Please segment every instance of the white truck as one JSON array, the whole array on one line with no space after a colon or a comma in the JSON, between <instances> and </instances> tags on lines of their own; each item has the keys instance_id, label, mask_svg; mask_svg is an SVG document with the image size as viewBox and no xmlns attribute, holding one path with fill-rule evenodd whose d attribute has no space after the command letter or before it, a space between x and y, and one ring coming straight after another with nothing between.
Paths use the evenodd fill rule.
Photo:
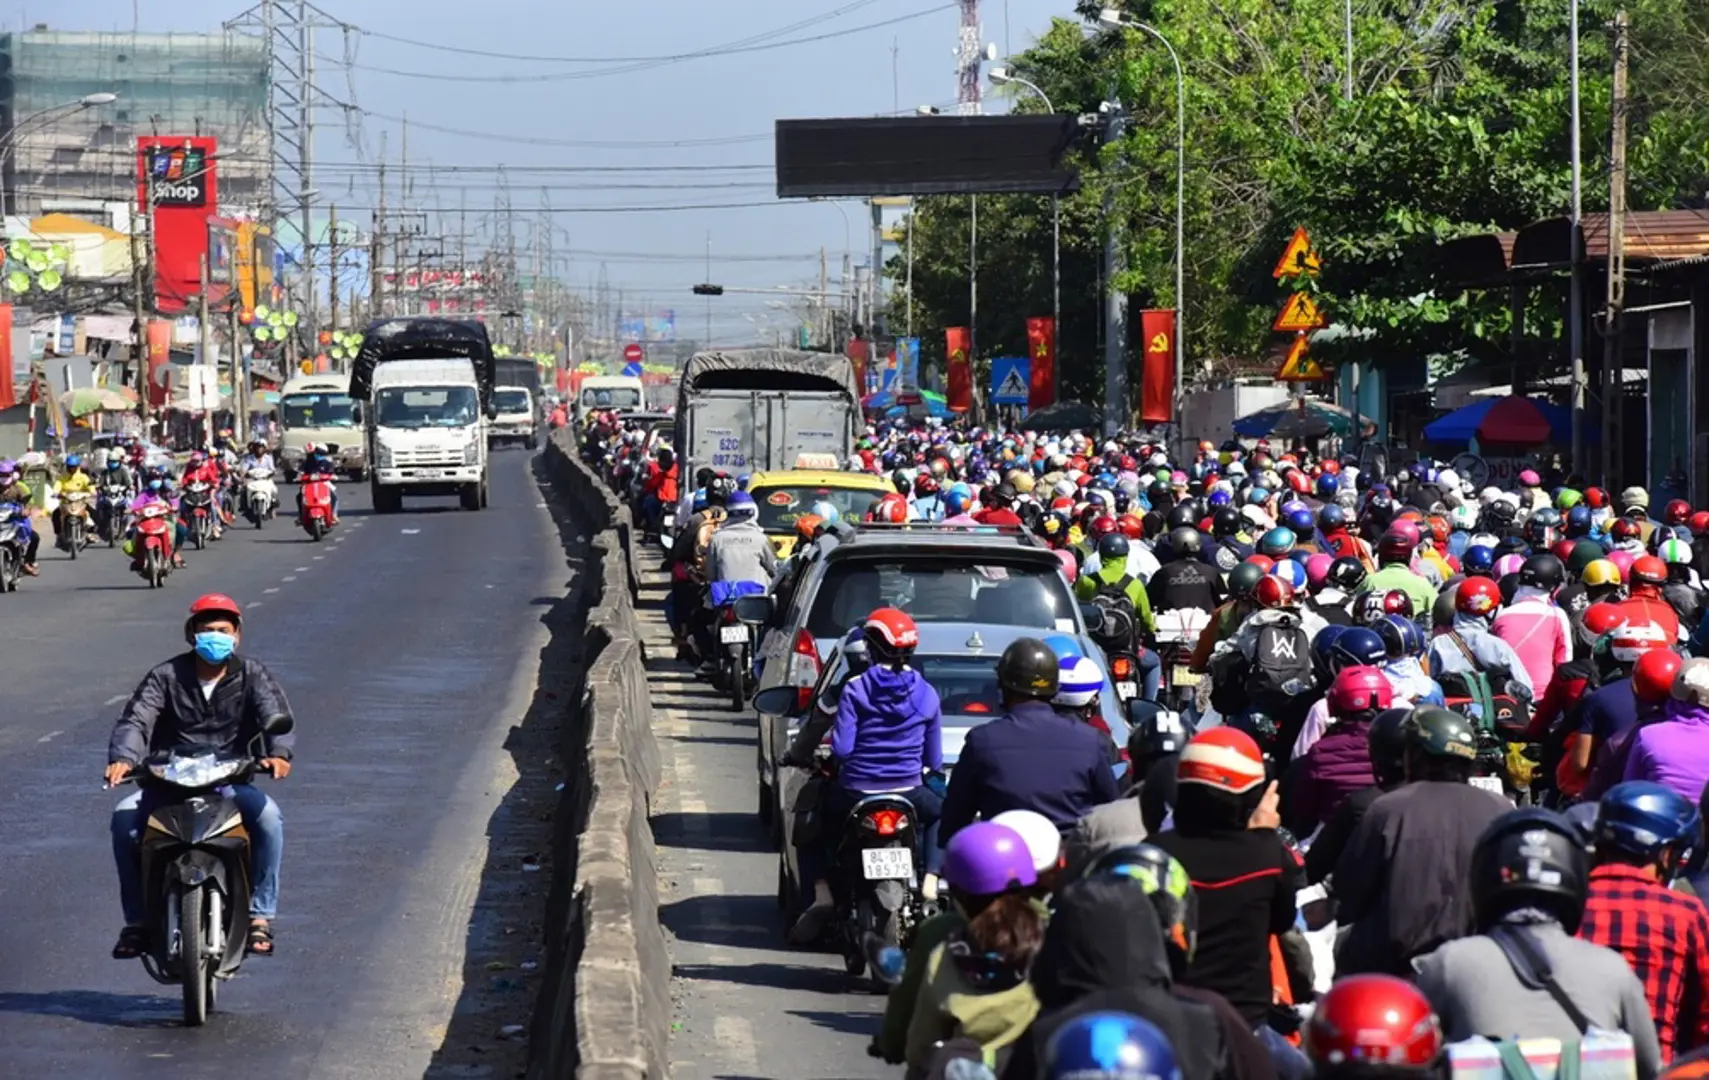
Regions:
<instances>
[{"instance_id":1,"label":"white truck","mask_svg":"<svg viewBox=\"0 0 1709 1080\"><path fill-rule=\"evenodd\" d=\"M520 443L531 450L537 448L539 443L538 425L538 410L531 391L527 387L500 385L495 388L494 401L498 413L489 426L488 444L495 447L505 441Z\"/></svg>"},{"instance_id":2,"label":"white truck","mask_svg":"<svg viewBox=\"0 0 1709 1080\"><path fill-rule=\"evenodd\" d=\"M338 446L335 462L350 478L360 480L366 476L366 462L357 403L350 397L350 378L348 374L327 373L293 377L281 388L279 409L280 423L277 457L287 482L294 482L306 444L313 443L321 447Z\"/></svg>"},{"instance_id":3,"label":"white truck","mask_svg":"<svg viewBox=\"0 0 1709 1080\"><path fill-rule=\"evenodd\" d=\"M591 376L582 380L573 406L574 418L579 429L585 425L591 412L608 410L624 413L644 411L646 407L645 388L641 378L633 376Z\"/></svg>"}]
</instances>

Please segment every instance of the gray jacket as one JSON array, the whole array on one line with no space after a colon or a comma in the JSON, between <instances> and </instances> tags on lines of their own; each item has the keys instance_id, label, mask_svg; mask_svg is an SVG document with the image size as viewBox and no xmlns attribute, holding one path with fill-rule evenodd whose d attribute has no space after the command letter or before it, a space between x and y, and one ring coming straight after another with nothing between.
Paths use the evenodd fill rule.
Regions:
<instances>
[{"instance_id":1,"label":"gray jacket","mask_svg":"<svg viewBox=\"0 0 1709 1080\"><path fill-rule=\"evenodd\" d=\"M706 564L707 580L711 582L748 582L769 583L778 564L775 552L763 529L753 519L733 520L728 521L714 533L708 545Z\"/></svg>"},{"instance_id":2,"label":"gray jacket","mask_svg":"<svg viewBox=\"0 0 1709 1080\"><path fill-rule=\"evenodd\" d=\"M1481 1035L1493 1040L1550 1037L1568 1040L1581 1037L1571 1020L1545 989L1531 989L1522 984L1500 947L1486 936L1471 936L1449 942L1414 961L1416 986L1429 998L1450 1043ZM1660 1068L1660 1048L1642 984L1618 952L1567 935L1557 922L1527 923L1549 961L1555 977L1570 1000L1598 1028L1629 1033L1634 1040L1638 1080L1653 1080Z\"/></svg>"},{"instance_id":3,"label":"gray jacket","mask_svg":"<svg viewBox=\"0 0 1709 1080\"><path fill-rule=\"evenodd\" d=\"M1122 847L1144 842L1148 836L1142 816L1138 792L1132 792L1126 796L1093 808L1065 833L1063 843L1070 880L1075 877L1096 858Z\"/></svg>"}]
</instances>

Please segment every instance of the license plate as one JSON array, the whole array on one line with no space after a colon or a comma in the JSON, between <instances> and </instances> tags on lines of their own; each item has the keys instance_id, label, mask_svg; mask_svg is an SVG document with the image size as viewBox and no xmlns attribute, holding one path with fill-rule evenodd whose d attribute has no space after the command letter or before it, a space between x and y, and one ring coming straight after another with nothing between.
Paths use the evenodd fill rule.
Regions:
<instances>
[{"instance_id":1,"label":"license plate","mask_svg":"<svg viewBox=\"0 0 1709 1080\"><path fill-rule=\"evenodd\" d=\"M1174 686L1196 686L1200 684L1203 678L1202 674L1193 672L1186 665L1177 665L1172 668L1171 679Z\"/></svg>"},{"instance_id":2,"label":"license plate","mask_svg":"<svg viewBox=\"0 0 1709 1080\"><path fill-rule=\"evenodd\" d=\"M445 474L444 470L436 469L416 469L415 472L416 477L422 479L435 479L442 478Z\"/></svg>"},{"instance_id":3,"label":"license plate","mask_svg":"<svg viewBox=\"0 0 1709 1080\"><path fill-rule=\"evenodd\" d=\"M1136 681L1130 680L1125 680L1115 683L1118 696L1124 700L1131 699L1138 696L1138 685Z\"/></svg>"},{"instance_id":4,"label":"license plate","mask_svg":"<svg viewBox=\"0 0 1709 1080\"><path fill-rule=\"evenodd\" d=\"M744 625L741 626L725 626L720 628L720 641L725 644L744 643L749 640L748 628Z\"/></svg>"},{"instance_id":5,"label":"license plate","mask_svg":"<svg viewBox=\"0 0 1709 1080\"><path fill-rule=\"evenodd\" d=\"M911 850L899 847L892 848L867 849L862 851L862 858L864 877L868 880L912 880L914 875L913 859Z\"/></svg>"},{"instance_id":6,"label":"license plate","mask_svg":"<svg viewBox=\"0 0 1709 1080\"><path fill-rule=\"evenodd\" d=\"M1470 778L1470 785L1501 795L1505 794L1504 784L1500 777L1488 776L1474 776Z\"/></svg>"}]
</instances>

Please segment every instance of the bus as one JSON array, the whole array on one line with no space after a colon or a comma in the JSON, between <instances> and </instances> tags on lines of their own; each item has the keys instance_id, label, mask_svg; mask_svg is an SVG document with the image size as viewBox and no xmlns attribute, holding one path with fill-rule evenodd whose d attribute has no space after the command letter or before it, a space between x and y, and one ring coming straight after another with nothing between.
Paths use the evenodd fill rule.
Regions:
<instances>
[{"instance_id":1,"label":"bus","mask_svg":"<svg viewBox=\"0 0 1709 1080\"><path fill-rule=\"evenodd\" d=\"M281 424L277 457L287 482L294 482L303 457L303 447L311 442L321 446L337 446L335 461L342 472L357 480L366 478L367 466L359 405L350 396L350 378L348 374L327 373L299 376L288 381L281 390L279 410Z\"/></svg>"}]
</instances>

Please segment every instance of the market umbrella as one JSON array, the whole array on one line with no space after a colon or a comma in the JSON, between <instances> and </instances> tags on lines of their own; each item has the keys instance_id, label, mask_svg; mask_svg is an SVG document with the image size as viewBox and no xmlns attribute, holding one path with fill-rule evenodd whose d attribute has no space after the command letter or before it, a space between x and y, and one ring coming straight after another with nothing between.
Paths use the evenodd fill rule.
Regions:
<instances>
[{"instance_id":1,"label":"market umbrella","mask_svg":"<svg viewBox=\"0 0 1709 1080\"><path fill-rule=\"evenodd\" d=\"M1101 431L1103 426L1103 414L1101 409L1084 403L1069 401L1047 405L1028 415L1017 425L1020 430L1044 433L1065 433L1073 431Z\"/></svg>"},{"instance_id":2,"label":"market umbrella","mask_svg":"<svg viewBox=\"0 0 1709 1080\"><path fill-rule=\"evenodd\" d=\"M1463 445L1475 438L1479 444L1534 445L1551 442L1566 443L1571 441L1571 409L1542 400L1521 396L1510 396L1480 400L1444 415L1424 427L1423 434L1428 441Z\"/></svg>"},{"instance_id":3,"label":"market umbrella","mask_svg":"<svg viewBox=\"0 0 1709 1080\"><path fill-rule=\"evenodd\" d=\"M927 415L932 418L946 419L954 415L948 407L947 401L943 395L928 391L919 394ZM906 416L915 406L897 403L884 411L885 417L894 419Z\"/></svg>"},{"instance_id":4,"label":"market umbrella","mask_svg":"<svg viewBox=\"0 0 1709 1080\"><path fill-rule=\"evenodd\" d=\"M97 387L85 387L71 390L61 395L57 401L70 417L80 417L92 413L106 411L123 411L134 407L135 397L133 391L129 399L123 394L112 389Z\"/></svg>"},{"instance_id":5,"label":"market umbrella","mask_svg":"<svg viewBox=\"0 0 1709 1080\"><path fill-rule=\"evenodd\" d=\"M1346 437L1352 433L1354 420L1349 410L1318 399L1299 397L1254 411L1235 420L1232 428L1236 434L1247 437L1314 438L1332 434ZM1358 421L1362 434L1368 436L1375 433L1376 427L1373 421L1361 416Z\"/></svg>"}]
</instances>

